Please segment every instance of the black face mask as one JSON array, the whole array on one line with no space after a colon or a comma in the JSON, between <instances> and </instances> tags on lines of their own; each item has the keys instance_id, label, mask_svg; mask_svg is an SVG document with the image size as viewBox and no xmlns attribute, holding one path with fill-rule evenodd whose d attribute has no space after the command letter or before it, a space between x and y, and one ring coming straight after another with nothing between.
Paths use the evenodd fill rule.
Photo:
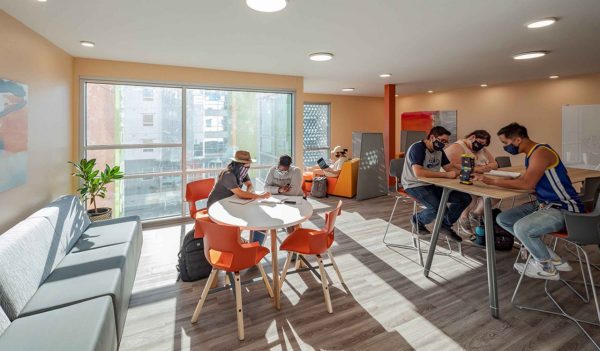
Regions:
<instances>
[{"instance_id":1,"label":"black face mask","mask_svg":"<svg viewBox=\"0 0 600 351\"><path fill-rule=\"evenodd\" d=\"M472 142L472 150L475 152L477 152L481 150L485 147L483 144L476 140Z\"/></svg>"},{"instance_id":2,"label":"black face mask","mask_svg":"<svg viewBox=\"0 0 600 351\"><path fill-rule=\"evenodd\" d=\"M444 143L436 139L434 139L432 143L434 151L442 151L444 149L445 145Z\"/></svg>"}]
</instances>

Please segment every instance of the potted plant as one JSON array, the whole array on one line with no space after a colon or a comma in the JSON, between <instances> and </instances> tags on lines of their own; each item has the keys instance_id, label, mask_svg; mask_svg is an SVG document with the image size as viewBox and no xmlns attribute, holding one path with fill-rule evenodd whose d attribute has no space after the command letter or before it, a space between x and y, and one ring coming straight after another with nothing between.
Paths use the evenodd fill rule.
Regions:
<instances>
[{"instance_id":1,"label":"potted plant","mask_svg":"<svg viewBox=\"0 0 600 351\"><path fill-rule=\"evenodd\" d=\"M107 163L103 172L95 169L96 159L92 159L88 160L84 158L77 163L70 162L75 168L75 172L71 174L80 179L80 186L77 190L83 202L87 203L88 200L93 209L88 209L87 212L91 220L94 221L109 219L112 217L112 208L98 208L96 202L96 197L105 198L107 190L106 186L115 180L123 178L123 172L121 172L119 166L115 166L111 168Z\"/></svg>"}]
</instances>

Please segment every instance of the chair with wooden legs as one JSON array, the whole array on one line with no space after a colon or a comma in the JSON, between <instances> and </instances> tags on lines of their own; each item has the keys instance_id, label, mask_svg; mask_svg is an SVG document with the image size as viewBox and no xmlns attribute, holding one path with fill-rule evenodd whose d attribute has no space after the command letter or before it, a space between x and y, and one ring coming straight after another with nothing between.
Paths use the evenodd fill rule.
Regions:
<instances>
[{"instance_id":1,"label":"chair with wooden legs","mask_svg":"<svg viewBox=\"0 0 600 351\"><path fill-rule=\"evenodd\" d=\"M526 271L531 259L531 255L528 257L512 297L511 302L516 308L562 316L570 320L576 324L594 345L595 347L600 349L598 344L582 326L582 323L598 326L600 326L600 307L588 254L584 249L584 246L600 244L600 203L597 203L594 212L582 214L567 212L564 214L566 226L566 232L562 233L553 233L552 236L558 240L575 246L578 255L583 256L583 261L580 257L580 266L584 260L589 278L589 284L586 280L586 276L582 268L583 283L588 293L588 283L593 297L595 308L595 320L582 320L568 313L558 302L554 297L549 289L549 280L545 280L544 289L545 293L558 310L556 311L546 310L523 305L516 302L517 294ZM586 304L589 300L589 295L585 298L575 291L572 287L568 285Z\"/></svg>"},{"instance_id":2,"label":"chair with wooden legs","mask_svg":"<svg viewBox=\"0 0 600 351\"><path fill-rule=\"evenodd\" d=\"M200 228L204 234L204 250L206 258L213 268L202 292L191 321L193 323L197 322L203 305L208 294L212 283L216 276L218 271L224 271L228 273L234 273L234 279L236 306L237 315L238 335L239 340L244 340L244 333L243 310L241 292L240 271L256 266L259 270L270 298L274 296L266 274L260 262L269 252L267 248L260 246L257 242L243 243L240 236L240 228L231 226L226 226L208 221L197 221Z\"/></svg>"},{"instance_id":3,"label":"chair with wooden legs","mask_svg":"<svg viewBox=\"0 0 600 351\"><path fill-rule=\"evenodd\" d=\"M336 219L341 213L342 200L340 200L336 208L325 214L325 227L318 229L298 228L287 237L281 244L280 249L288 252L287 258L284 266L280 281L280 286L275 288L281 289L294 254L303 255L315 255L319 266L320 277L327 310L329 313L333 313L329 289L329 282L324 267L322 255L327 253L341 283L345 284L338 266L331 252L331 246L334 241L334 230Z\"/></svg>"}]
</instances>

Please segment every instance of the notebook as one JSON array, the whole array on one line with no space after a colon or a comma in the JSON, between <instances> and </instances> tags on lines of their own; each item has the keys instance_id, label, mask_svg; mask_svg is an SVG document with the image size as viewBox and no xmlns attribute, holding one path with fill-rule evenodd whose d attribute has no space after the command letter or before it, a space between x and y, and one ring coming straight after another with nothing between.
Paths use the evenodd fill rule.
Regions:
<instances>
[{"instance_id":1,"label":"notebook","mask_svg":"<svg viewBox=\"0 0 600 351\"><path fill-rule=\"evenodd\" d=\"M510 178L518 178L521 174L517 172L501 171L497 170L493 170L484 174L486 174L487 175L505 177Z\"/></svg>"}]
</instances>

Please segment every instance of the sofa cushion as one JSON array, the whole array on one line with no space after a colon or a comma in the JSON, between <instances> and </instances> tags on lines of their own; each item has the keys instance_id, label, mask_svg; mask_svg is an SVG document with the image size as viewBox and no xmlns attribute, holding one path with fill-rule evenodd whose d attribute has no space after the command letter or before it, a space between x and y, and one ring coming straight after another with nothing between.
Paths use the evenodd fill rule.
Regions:
<instances>
[{"instance_id":1,"label":"sofa cushion","mask_svg":"<svg viewBox=\"0 0 600 351\"><path fill-rule=\"evenodd\" d=\"M13 322L0 337L0 350L36 351L42 350L81 351L102 351L117 350L117 341L114 311L111 299L105 296L83 302L44 313L18 319Z\"/></svg>"},{"instance_id":2,"label":"sofa cushion","mask_svg":"<svg viewBox=\"0 0 600 351\"><path fill-rule=\"evenodd\" d=\"M0 307L0 334L1 336L4 331L10 324L11 323L8 317Z\"/></svg>"},{"instance_id":3,"label":"sofa cushion","mask_svg":"<svg viewBox=\"0 0 600 351\"><path fill-rule=\"evenodd\" d=\"M119 339L124 324L133 283L137 262L133 262L134 252L133 245L125 243L74 253L68 254L42 285L23 309L19 317L35 314L59 308L101 296L110 296L113 301L117 323Z\"/></svg>"},{"instance_id":4,"label":"sofa cushion","mask_svg":"<svg viewBox=\"0 0 600 351\"><path fill-rule=\"evenodd\" d=\"M79 239L75 244L71 252L77 252L118 244L130 242L134 243L134 247L141 249L142 239L142 234L140 220L139 216L130 216L121 218L95 222L90 225L83 233Z\"/></svg>"},{"instance_id":5,"label":"sofa cushion","mask_svg":"<svg viewBox=\"0 0 600 351\"><path fill-rule=\"evenodd\" d=\"M0 236L0 306L11 320L15 319L42 283L51 273L59 248L52 246L54 233L54 229L46 218L41 217L37 218L29 218L19 223Z\"/></svg>"},{"instance_id":6,"label":"sofa cushion","mask_svg":"<svg viewBox=\"0 0 600 351\"><path fill-rule=\"evenodd\" d=\"M73 195L66 195L60 197L41 209L34 213L29 217L44 217L48 219L55 229L55 235L59 238L61 245L61 252L63 257L67 254L79 239L82 234L91 223L86 211L79 198Z\"/></svg>"}]
</instances>

